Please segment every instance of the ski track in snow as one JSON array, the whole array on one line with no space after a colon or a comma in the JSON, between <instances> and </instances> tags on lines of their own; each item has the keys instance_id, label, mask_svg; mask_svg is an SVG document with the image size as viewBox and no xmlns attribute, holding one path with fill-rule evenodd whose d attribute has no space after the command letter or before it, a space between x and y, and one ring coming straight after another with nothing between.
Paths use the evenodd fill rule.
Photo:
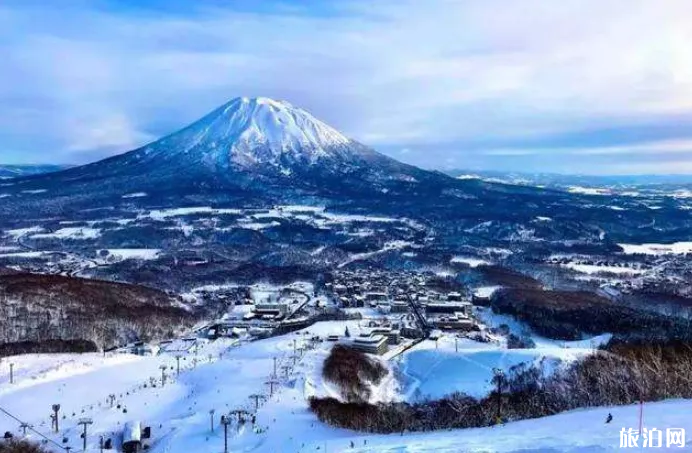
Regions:
<instances>
[{"instance_id":1,"label":"ski track in snow","mask_svg":"<svg viewBox=\"0 0 692 453\"><path fill-rule=\"evenodd\" d=\"M183 453L223 450L222 428L218 424L218 416L232 409L253 409L250 394L267 392L266 382L272 372L273 357L277 357L280 382L274 396L260 406L256 424L266 432L254 433L250 424L229 426L229 450L235 452L380 452L403 453L434 452L609 452L619 450L619 431L621 427L637 427L638 408L634 406L580 410L541 419L523 421L492 428L386 435L374 435L333 428L319 422L307 407L306 398L312 395L339 396L335 388L321 379L321 365L332 343L325 342L304 355L284 378L283 366L292 363L293 339L299 347L309 335L343 334L346 325L354 335L359 331L358 321L318 323L307 329L308 335L294 333L248 343L228 340L207 341L198 339L183 355L181 375L176 378L174 352L144 357L116 354L105 358L98 354L45 354L14 357L16 384L9 384L6 366L0 371L0 406L28 421L43 433L49 434L50 404L61 403L67 418L61 421L61 433L49 436L59 441L66 435L72 447L81 447L80 429L76 424L79 417L90 416L95 420L89 431L89 451L96 449L99 435L113 436L127 420L141 420L154 431L150 452ZM454 352L454 339L445 336L436 349L433 341L427 341L405 354L401 365L390 363L393 368L400 366L400 372L418 377L415 385L447 386L438 371L445 363L454 364L458 373L470 372L475 377L473 369L492 374L492 366L508 367L516 361L516 354L527 354L526 350L501 350L497 345L479 344L465 339L458 353ZM692 401L679 400L645 404L645 425L658 428L681 427L692 431ZM393 379L385 379L372 393L376 400L409 399L412 389L392 387ZM539 347L567 357L587 351L592 342L576 342L559 346L548 341ZM168 366L166 386L141 388L143 383L161 378L161 364ZM16 422L0 416L0 429L17 432ZM127 409L127 414L106 404L109 393L116 393L116 403ZM215 409L215 432L210 431L210 409ZM433 360L433 366L417 361L421 353ZM605 426L604 419L610 411L614 417L613 423ZM488 354L494 359L490 362L480 359ZM498 324L504 319L488 319ZM427 370L422 375L415 367Z\"/></svg>"}]
</instances>

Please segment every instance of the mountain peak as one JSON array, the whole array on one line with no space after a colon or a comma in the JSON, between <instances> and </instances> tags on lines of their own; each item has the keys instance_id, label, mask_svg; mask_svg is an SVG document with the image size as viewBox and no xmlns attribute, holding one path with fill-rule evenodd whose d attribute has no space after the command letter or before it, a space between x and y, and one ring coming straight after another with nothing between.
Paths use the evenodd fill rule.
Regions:
<instances>
[{"instance_id":1,"label":"mountain peak","mask_svg":"<svg viewBox=\"0 0 692 453\"><path fill-rule=\"evenodd\" d=\"M234 184L255 184L260 180L273 184L306 184L313 188L331 178L359 178L375 181L382 175L392 173L394 178L410 170L402 164L380 154L349 138L304 110L287 102L264 97L237 97L227 102L198 120L180 130L133 151L82 167L77 168L65 175L77 180L83 178L144 178L149 185L152 181L171 183L177 178L205 181L230 181Z\"/></svg>"},{"instance_id":2,"label":"mountain peak","mask_svg":"<svg viewBox=\"0 0 692 453\"><path fill-rule=\"evenodd\" d=\"M267 105L272 106L276 108L294 108L290 103L284 100L277 100L267 97L239 97L231 100L227 105L235 102L239 101L245 104L263 105Z\"/></svg>"},{"instance_id":3,"label":"mountain peak","mask_svg":"<svg viewBox=\"0 0 692 453\"><path fill-rule=\"evenodd\" d=\"M181 131L169 136L162 141L169 152L189 154L194 153L208 162L226 161L245 167L250 165L274 163L278 160L284 161L294 159L311 163L330 155L334 148L348 146L352 141L336 130L319 120L303 109L298 108L287 102L264 97L239 97L233 99ZM156 142L146 148L159 148Z\"/></svg>"}]
</instances>

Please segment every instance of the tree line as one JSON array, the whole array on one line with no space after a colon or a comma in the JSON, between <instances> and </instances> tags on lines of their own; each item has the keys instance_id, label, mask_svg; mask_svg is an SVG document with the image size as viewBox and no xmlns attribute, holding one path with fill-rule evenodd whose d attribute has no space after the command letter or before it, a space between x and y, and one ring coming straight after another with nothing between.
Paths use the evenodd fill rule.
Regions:
<instances>
[{"instance_id":1,"label":"tree line","mask_svg":"<svg viewBox=\"0 0 692 453\"><path fill-rule=\"evenodd\" d=\"M578 408L630 404L642 401L656 401L672 398L692 398L692 342L633 343L614 341L605 348L565 368L549 373L543 365L518 365L505 374L496 374L492 381L496 388L484 398L474 398L461 393L455 393L441 399L415 403L397 402L372 405L362 401L342 402L333 398L311 398L308 405L321 421L336 427L375 433L390 433L490 426L499 423L547 416Z\"/></svg>"}]
</instances>

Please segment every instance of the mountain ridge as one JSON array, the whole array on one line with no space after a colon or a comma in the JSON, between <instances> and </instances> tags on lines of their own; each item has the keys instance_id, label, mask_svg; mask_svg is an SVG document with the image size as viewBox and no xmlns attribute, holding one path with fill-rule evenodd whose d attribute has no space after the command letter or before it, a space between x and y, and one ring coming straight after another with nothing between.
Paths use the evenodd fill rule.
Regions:
<instances>
[{"instance_id":1,"label":"mountain ridge","mask_svg":"<svg viewBox=\"0 0 692 453\"><path fill-rule=\"evenodd\" d=\"M27 191L45 190L55 194L68 194L83 197L90 192L116 192L121 186L125 192L152 190L161 191L225 191L243 197L269 195L273 197L295 193L312 196L345 194L352 197L364 192L369 194L413 193L425 184L431 187L459 186L459 182L439 172L429 171L397 161L347 137L309 113L286 102L263 97L255 98L235 98L181 129L140 148L99 161L48 175L19 179L15 187Z\"/></svg>"},{"instance_id":2,"label":"mountain ridge","mask_svg":"<svg viewBox=\"0 0 692 453\"><path fill-rule=\"evenodd\" d=\"M6 179L52 172L60 171L72 167L69 165L43 164L0 164L0 178Z\"/></svg>"},{"instance_id":3,"label":"mountain ridge","mask_svg":"<svg viewBox=\"0 0 692 453\"><path fill-rule=\"evenodd\" d=\"M460 240L482 243L528 241L537 247L549 241L609 242L611 237L621 242L652 242L665 232L669 241L687 240L691 219L681 200L667 200L660 206L657 201L621 196L595 198L584 193L570 193L564 190L498 183L479 179L461 179L399 162L347 137L304 111L285 102L259 98L235 98L190 125L140 148L90 164L55 173L12 179L0 183L0 213L11 221L10 228L31 227L29 220L51 218L65 220L88 217L92 211L141 213L149 209L196 207L200 206L253 209L284 205L326 206L334 211L414 219L434 228L436 240L455 244ZM289 224L284 230L291 235Z\"/></svg>"}]
</instances>

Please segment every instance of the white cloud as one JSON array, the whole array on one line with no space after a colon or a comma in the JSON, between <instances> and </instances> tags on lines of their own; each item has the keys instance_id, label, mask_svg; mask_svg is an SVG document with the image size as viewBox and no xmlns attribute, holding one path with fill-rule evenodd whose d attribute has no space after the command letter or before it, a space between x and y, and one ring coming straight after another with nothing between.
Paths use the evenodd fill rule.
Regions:
<instances>
[{"instance_id":1,"label":"white cloud","mask_svg":"<svg viewBox=\"0 0 692 453\"><path fill-rule=\"evenodd\" d=\"M538 154L542 151L540 149L532 148L528 149L514 148L504 148L502 149L490 149L483 151L483 154L490 156L526 156Z\"/></svg>"},{"instance_id":2,"label":"white cloud","mask_svg":"<svg viewBox=\"0 0 692 453\"><path fill-rule=\"evenodd\" d=\"M662 141L638 143L626 145L610 146L576 149L569 150L572 154L593 155L626 154L630 155L635 154L679 153L692 154L692 140L662 140Z\"/></svg>"},{"instance_id":3,"label":"white cloud","mask_svg":"<svg viewBox=\"0 0 692 453\"><path fill-rule=\"evenodd\" d=\"M82 121L74 121L65 138L68 142L67 150L71 152L86 152L91 151L114 152L133 149L157 138L137 130L131 123L127 117L119 113L86 119Z\"/></svg>"},{"instance_id":4,"label":"white cloud","mask_svg":"<svg viewBox=\"0 0 692 453\"><path fill-rule=\"evenodd\" d=\"M665 140L639 143L605 146L581 147L541 147L519 148L501 148L484 150L482 153L489 156L525 156L547 154L556 154L581 156L622 155L650 154L673 153L692 154L692 140L685 139L683 140Z\"/></svg>"},{"instance_id":5,"label":"white cloud","mask_svg":"<svg viewBox=\"0 0 692 453\"><path fill-rule=\"evenodd\" d=\"M609 167L609 174L647 175L654 174L687 175L692 174L692 160L686 158L685 160L650 162L627 162L615 163Z\"/></svg>"},{"instance_id":6,"label":"white cloud","mask_svg":"<svg viewBox=\"0 0 692 453\"><path fill-rule=\"evenodd\" d=\"M17 4L0 9L0 52L6 55L0 77L0 119L11 118L12 132L0 129L0 138L26 150L43 148L50 139L69 160L70 153L88 148L126 148L179 128L236 95L264 95L286 99L309 110L355 138L375 146L396 146L397 150L438 143L454 143L489 137L513 142L607 126L622 126L692 111L692 3L686 0L668 0L664 6L653 0L531 0L405 1L384 0L376 2L341 1L328 14L307 15L304 9L286 8L253 13L214 8L192 8L184 14L103 9L80 2L83 8L43 6L39 11ZM593 145L581 153L630 152L632 147ZM510 146L487 151L491 155L529 153ZM39 144L35 132L39 124L44 136ZM555 152L571 152L555 146ZM462 147L458 160L464 163Z\"/></svg>"}]
</instances>

